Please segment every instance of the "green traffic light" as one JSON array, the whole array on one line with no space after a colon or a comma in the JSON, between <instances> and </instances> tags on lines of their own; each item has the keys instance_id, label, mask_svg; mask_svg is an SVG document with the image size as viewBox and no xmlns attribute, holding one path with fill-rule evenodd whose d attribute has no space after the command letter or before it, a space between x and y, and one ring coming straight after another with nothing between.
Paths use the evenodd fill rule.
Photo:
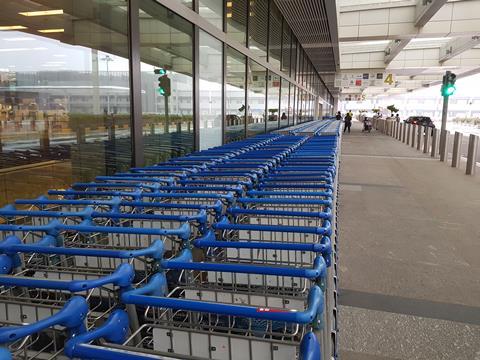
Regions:
<instances>
[{"instance_id":1,"label":"green traffic light","mask_svg":"<svg viewBox=\"0 0 480 360\"><path fill-rule=\"evenodd\" d=\"M442 95L445 96L450 96L455 92L456 88L454 85L447 85L443 87L442 91Z\"/></svg>"},{"instance_id":2,"label":"green traffic light","mask_svg":"<svg viewBox=\"0 0 480 360\"><path fill-rule=\"evenodd\" d=\"M158 91L160 95L164 96L165 94L165 90L162 88L158 88Z\"/></svg>"}]
</instances>

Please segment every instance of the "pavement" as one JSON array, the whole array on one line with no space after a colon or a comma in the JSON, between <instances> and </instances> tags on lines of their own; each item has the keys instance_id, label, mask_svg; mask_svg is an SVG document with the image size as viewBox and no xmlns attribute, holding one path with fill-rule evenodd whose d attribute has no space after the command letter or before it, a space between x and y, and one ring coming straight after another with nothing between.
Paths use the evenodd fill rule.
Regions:
<instances>
[{"instance_id":1,"label":"pavement","mask_svg":"<svg viewBox=\"0 0 480 360\"><path fill-rule=\"evenodd\" d=\"M462 170L453 168L379 132L362 133L360 123L354 122L351 133L343 136L339 180L340 184L339 201L339 342L341 360L456 359L480 360L480 176L466 176Z\"/></svg>"}]
</instances>

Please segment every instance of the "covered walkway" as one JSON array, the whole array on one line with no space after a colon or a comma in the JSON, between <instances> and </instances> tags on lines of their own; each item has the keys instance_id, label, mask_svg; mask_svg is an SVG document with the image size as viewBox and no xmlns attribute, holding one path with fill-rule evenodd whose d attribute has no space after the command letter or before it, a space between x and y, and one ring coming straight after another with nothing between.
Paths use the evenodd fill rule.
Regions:
<instances>
[{"instance_id":1,"label":"covered walkway","mask_svg":"<svg viewBox=\"0 0 480 360\"><path fill-rule=\"evenodd\" d=\"M360 130L360 124L355 122L351 133L343 136L340 176L339 242L340 324L340 352L342 360L430 359L480 359L480 176L466 176L463 171L451 168L392 138L379 133L363 134Z\"/></svg>"}]
</instances>

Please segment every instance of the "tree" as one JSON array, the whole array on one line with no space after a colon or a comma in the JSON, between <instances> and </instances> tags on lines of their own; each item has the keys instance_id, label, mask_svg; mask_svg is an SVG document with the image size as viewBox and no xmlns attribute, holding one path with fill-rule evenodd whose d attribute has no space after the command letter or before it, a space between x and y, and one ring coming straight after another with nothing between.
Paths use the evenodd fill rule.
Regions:
<instances>
[{"instance_id":1,"label":"tree","mask_svg":"<svg viewBox=\"0 0 480 360\"><path fill-rule=\"evenodd\" d=\"M399 111L400 110L396 108L395 105L391 104L393 105L388 106L387 108L391 113L392 118L394 115L394 113L398 113Z\"/></svg>"}]
</instances>

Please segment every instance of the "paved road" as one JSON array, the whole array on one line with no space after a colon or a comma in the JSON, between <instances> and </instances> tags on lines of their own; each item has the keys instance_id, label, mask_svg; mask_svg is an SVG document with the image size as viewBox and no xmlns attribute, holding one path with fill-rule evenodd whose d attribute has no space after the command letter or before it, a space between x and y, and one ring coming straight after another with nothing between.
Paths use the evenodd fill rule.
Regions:
<instances>
[{"instance_id":1,"label":"paved road","mask_svg":"<svg viewBox=\"0 0 480 360\"><path fill-rule=\"evenodd\" d=\"M479 219L480 199L480 176L468 176L392 138L378 133L362 134L355 122L353 132L343 136L340 174L339 213L339 291L340 352L342 360L383 360L404 359L441 360L464 359L475 360L480 358L480 223Z\"/></svg>"}]
</instances>

